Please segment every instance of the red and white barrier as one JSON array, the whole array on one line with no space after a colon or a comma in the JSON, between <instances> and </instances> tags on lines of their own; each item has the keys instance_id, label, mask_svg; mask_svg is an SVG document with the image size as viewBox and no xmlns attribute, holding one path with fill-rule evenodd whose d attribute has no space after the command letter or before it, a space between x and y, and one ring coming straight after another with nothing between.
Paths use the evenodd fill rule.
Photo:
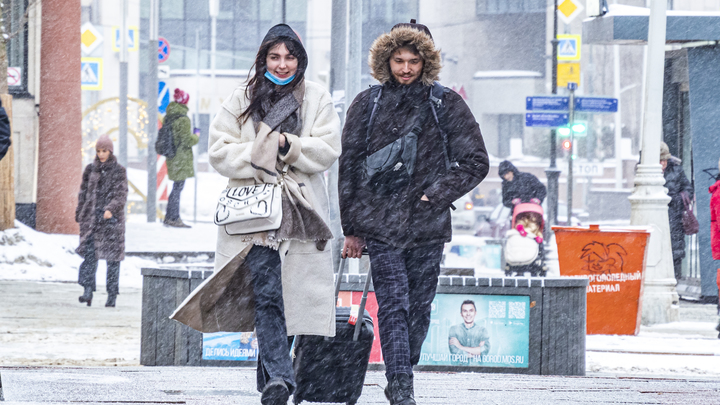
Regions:
<instances>
[{"instance_id":1,"label":"red and white barrier","mask_svg":"<svg viewBox=\"0 0 720 405\"><path fill-rule=\"evenodd\" d=\"M160 202L168 202L169 190L170 182L168 177L168 173L165 156L158 155L158 159L156 167L157 169L157 200Z\"/></svg>"}]
</instances>

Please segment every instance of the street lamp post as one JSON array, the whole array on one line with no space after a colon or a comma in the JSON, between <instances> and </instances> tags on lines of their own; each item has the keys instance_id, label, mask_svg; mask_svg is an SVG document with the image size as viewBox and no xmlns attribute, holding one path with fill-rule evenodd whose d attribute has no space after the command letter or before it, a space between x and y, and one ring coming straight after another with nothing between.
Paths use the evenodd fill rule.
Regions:
<instances>
[{"instance_id":1,"label":"street lamp post","mask_svg":"<svg viewBox=\"0 0 720 405\"><path fill-rule=\"evenodd\" d=\"M632 207L631 216L631 225L648 226L651 230L648 249L642 301L642 324L652 324L678 321L678 295L675 289L676 282L674 275L668 215L668 204L670 200L664 187L665 181L659 159L662 130L662 109L666 28L666 0L653 0L650 5L650 10L647 55L647 71L645 79L643 127L642 132L642 157L637 169L633 194L629 198Z\"/></svg>"},{"instance_id":2,"label":"street lamp post","mask_svg":"<svg viewBox=\"0 0 720 405\"><path fill-rule=\"evenodd\" d=\"M156 221L157 162L157 155L155 149L155 140L157 136L157 119L158 107L157 103L158 81L157 73L158 71L158 50L159 0L150 0L149 37L149 60L147 80L147 90L148 98L147 103L148 125L147 172L148 177L146 207L147 211L147 222L151 223Z\"/></svg>"},{"instance_id":3,"label":"street lamp post","mask_svg":"<svg viewBox=\"0 0 720 405\"><path fill-rule=\"evenodd\" d=\"M561 172L557 167L557 130L553 128L550 132L550 166L545 170L547 181L548 194L547 209L547 217L550 226L546 227L548 231L552 225L557 225L558 198L559 190L559 177ZM557 94L557 69L558 41L557 37L558 31L557 11L558 1L554 0L553 19L552 59L552 94Z\"/></svg>"}]
</instances>

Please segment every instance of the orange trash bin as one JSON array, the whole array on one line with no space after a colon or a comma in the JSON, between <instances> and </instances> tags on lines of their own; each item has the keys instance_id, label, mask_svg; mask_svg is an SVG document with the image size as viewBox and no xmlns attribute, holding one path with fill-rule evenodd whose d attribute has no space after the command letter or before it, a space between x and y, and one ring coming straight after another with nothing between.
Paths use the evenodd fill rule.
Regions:
<instances>
[{"instance_id":1,"label":"orange trash bin","mask_svg":"<svg viewBox=\"0 0 720 405\"><path fill-rule=\"evenodd\" d=\"M584 276L590 279L587 289L587 334L604 334L635 335L639 332L641 312L641 297L648 239L650 235L649 231L616 228L600 229L599 225L590 225L590 228L552 226L556 236L561 276Z\"/></svg>"}]
</instances>

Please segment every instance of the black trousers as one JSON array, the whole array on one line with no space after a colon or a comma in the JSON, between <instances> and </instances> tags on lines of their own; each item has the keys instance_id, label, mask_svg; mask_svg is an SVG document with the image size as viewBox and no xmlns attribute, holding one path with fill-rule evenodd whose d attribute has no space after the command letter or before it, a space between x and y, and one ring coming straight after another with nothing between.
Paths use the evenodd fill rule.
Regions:
<instances>
[{"instance_id":1,"label":"black trousers","mask_svg":"<svg viewBox=\"0 0 720 405\"><path fill-rule=\"evenodd\" d=\"M181 193L184 187L185 180L173 182L172 190L168 198L168 203L166 211L166 215L165 219L170 221L174 221L180 219L180 199Z\"/></svg>"},{"instance_id":2,"label":"black trousers","mask_svg":"<svg viewBox=\"0 0 720 405\"><path fill-rule=\"evenodd\" d=\"M399 248L371 239L366 241L372 267L372 280L378 303L378 316L380 340L388 379L394 374L403 373L413 376L412 367L418 364L422 346L429 328L431 317L431 306L435 297L440 269L440 263L442 256L443 244L407 249Z\"/></svg>"},{"instance_id":3,"label":"black trousers","mask_svg":"<svg viewBox=\"0 0 720 405\"><path fill-rule=\"evenodd\" d=\"M251 249L246 258L244 263L251 272L255 297L255 327L259 350L257 370L257 389L261 392L269 380L275 378L282 378L292 394L296 385L292 360L290 356L290 344L293 340L288 337L284 309L282 290L281 260L278 251L270 248L255 245Z\"/></svg>"},{"instance_id":4,"label":"black trousers","mask_svg":"<svg viewBox=\"0 0 720 405\"><path fill-rule=\"evenodd\" d=\"M84 287L91 287L94 292L96 289L96 274L98 266L98 260L96 256L94 245L94 236L91 235L88 242L88 247L85 253L85 258L79 269L78 283ZM119 294L119 279L120 261L107 261L106 287L107 293L115 295Z\"/></svg>"}]
</instances>

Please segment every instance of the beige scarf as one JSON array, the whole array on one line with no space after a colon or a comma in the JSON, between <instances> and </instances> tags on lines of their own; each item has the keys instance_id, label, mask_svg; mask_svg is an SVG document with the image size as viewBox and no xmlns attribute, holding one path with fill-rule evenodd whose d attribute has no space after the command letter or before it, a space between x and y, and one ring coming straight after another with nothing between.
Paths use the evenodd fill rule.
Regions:
<instances>
[{"instance_id":1,"label":"beige scarf","mask_svg":"<svg viewBox=\"0 0 720 405\"><path fill-rule=\"evenodd\" d=\"M277 249L281 241L288 240L315 241L319 250L323 250L327 241L332 238L332 233L320 216L313 208L310 202L315 200L311 190L302 183L294 172L292 167L288 168L278 155L280 130L285 133L300 132L302 125L300 118L300 108L304 95L304 83L300 83L293 92L286 95L269 108L262 120L254 118L256 135L251 152L251 163L255 171L255 180L259 183L283 184L282 204L283 216L280 228L274 231L260 232L255 234L243 235L243 239L252 243Z\"/></svg>"}]
</instances>

